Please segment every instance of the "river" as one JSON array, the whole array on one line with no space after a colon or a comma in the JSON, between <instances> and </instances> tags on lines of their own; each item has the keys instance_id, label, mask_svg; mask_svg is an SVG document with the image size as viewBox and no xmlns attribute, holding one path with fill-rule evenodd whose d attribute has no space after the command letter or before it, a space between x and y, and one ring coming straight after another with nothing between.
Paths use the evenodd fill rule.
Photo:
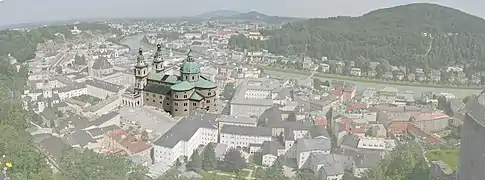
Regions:
<instances>
[{"instance_id":1,"label":"river","mask_svg":"<svg viewBox=\"0 0 485 180\"><path fill-rule=\"evenodd\" d=\"M414 86L393 85L383 84L379 84L367 82L355 81L351 81L347 80L345 81L355 83L358 91L361 91L369 87L375 88L376 89L380 89L384 88L388 86L397 88L400 92L409 91L413 91L417 97L424 92L430 92L439 93L441 92L454 94L457 97L462 98L473 94L478 95L482 90L469 89L465 89L443 88L426 87ZM274 77L286 78L290 79L299 78L303 79L308 77L307 75L295 74L283 72L279 72L266 70L264 71ZM336 80L338 79L326 78L319 78L322 80Z\"/></svg>"},{"instance_id":2,"label":"river","mask_svg":"<svg viewBox=\"0 0 485 180\"><path fill-rule=\"evenodd\" d=\"M124 38L124 39L120 41L120 43L126 45L130 47L131 51L136 51L140 48L141 48L145 51L148 51L153 49L156 47L149 47L141 43L141 41L145 34L138 34L136 35L128 36Z\"/></svg>"}]
</instances>

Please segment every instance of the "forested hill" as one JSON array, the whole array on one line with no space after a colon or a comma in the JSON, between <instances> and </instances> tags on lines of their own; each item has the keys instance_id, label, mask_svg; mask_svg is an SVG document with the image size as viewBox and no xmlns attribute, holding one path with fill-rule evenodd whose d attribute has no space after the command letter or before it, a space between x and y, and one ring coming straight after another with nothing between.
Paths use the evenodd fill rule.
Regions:
<instances>
[{"instance_id":1,"label":"forested hill","mask_svg":"<svg viewBox=\"0 0 485 180\"><path fill-rule=\"evenodd\" d=\"M64 38L70 38L72 35L70 30L72 30L74 25L54 25L52 26L45 26L36 28L32 28L28 30L11 30L7 29L3 30L0 30L0 57L4 57L9 54L14 57L20 62L24 62L31 59L35 57L35 53L38 43L42 43L46 40L50 40L59 39L58 34L64 34ZM106 24L96 23L81 23L75 25L78 29L84 31L88 30L95 31L108 32L116 34L121 34L120 30L112 28Z\"/></svg>"},{"instance_id":2,"label":"forested hill","mask_svg":"<svg viewBox=\"0 0 485 180\"><path fill-rule=\"evenodd\" d=\"M479 70L485 70L485 20L448 7L432 4L419 3L376 10L359 17L336 17L321 19L314 19L288 24L277 30L263 31L263 35L270 36L269 40L262 41L245 39L243 35L232 37L229 43L234 47L249 49L266 49L273 53L283 55L303 53L307 43L307 55L319 58L325 56L330 59L343 60L354 60L358 64L364 64L371 61L387 61L392 65L402 65L426 68L440 68L447 65L463 64L472 65Z\"/></svg>"}]
</instances>

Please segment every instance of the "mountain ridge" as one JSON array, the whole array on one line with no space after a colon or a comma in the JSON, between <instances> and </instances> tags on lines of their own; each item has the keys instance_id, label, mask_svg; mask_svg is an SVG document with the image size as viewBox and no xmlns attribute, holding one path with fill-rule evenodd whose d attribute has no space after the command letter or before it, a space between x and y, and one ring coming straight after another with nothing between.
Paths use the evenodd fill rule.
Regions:
<instances>
[{"instance_id":1,"label":"mountain ridge","mask_svg":"<svg viewBox=\"0 0 485 180\"><path fill-rule=\"evenodd\" d=\"M274 24L279 24L293 22L302 20L306 20L307 18L288 17L276 16L266 15L266 14L255 11L241 12L226 10L220 10L216 11L212 11L200 14L194 17L198 18L202 18L208 20L220 21L225 22L254 22Z\"/></svg>"},{"instance_id":2,"label":"mountain ridge","mask_svg":"<svg viewBox=\"0 0 485 180\"><path fill-rule=\"evenodd\" d=\"M279 55L290 55L304 53L307 46L307 55L319 59L323 57L339 60L352 60L364 64L370 61L388 61L391 65L430 68L442 68L447 65L464 64L485 71L485 20L459 10L439 5L426 3L411 4L375 10L358 17L347 17L343 16L326 18L316 18L287 24L276 30L262 31L263 35L271 37L267 40L263 41L245 39L241 36L231 38L230 43L231 47L237 47L245 49L262 48Z\"/></svg>"}]
</instances>

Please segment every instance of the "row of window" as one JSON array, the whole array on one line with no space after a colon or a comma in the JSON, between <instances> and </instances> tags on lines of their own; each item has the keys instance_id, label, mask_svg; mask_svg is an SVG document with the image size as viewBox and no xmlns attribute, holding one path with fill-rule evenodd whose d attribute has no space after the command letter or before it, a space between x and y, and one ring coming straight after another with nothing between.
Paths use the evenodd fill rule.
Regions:
<instances>
[{"instance_id":1,"label":"row of window","mask_svg":"<svg viewBox=\"0 0 485 180\"><path fill-rule=\"evenodd\" d=\"M183 98L188 98L188 95L183 95ZM179 98L179 96L177 95L175 95L175 98Z\"/></svg>"}]
</instances>

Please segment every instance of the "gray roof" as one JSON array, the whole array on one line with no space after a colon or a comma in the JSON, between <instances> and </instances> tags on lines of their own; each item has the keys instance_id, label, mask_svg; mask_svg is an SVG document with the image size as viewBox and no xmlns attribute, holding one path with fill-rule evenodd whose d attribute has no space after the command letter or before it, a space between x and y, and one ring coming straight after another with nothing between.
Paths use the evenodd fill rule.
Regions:
<instances>
[{"instance_id":1,"label":"gray roof","mask_svg":"<svg viewBox=\"0 0 485 180\"><path fill-rule=\"evenodd\" d=\"M116 111L113 111L106 114L103 114L103 115L93 120L89 123L91 125L98 126L108 121L113 119L114 118L120 114Z\"/></svg>"},{"instance_id":2,"label":"gray roof","mask_svg":"<svg viewBox=\"0 0 485 180\"><path fill-rule=\"evenodd\" d=\"M172 148L180 141L188 141L193 136L196 131L200 128L216 129L215 123L216 115L212 114L205 113L202 111L194 111L191 115L181 120L176 124L173 127L154 142L154 145Z\"/></svg>"},{"instance_id":3,"label":"gray roof","mask_svg":"<svg viewBox=\"0 0 485 180\"><path fill-rule=\"evenodd\" d=\"M284 147L279 143L275 141L264 141L262 145L262 155L273 154L271 155L277 156L278 149L284 149Z\"/></svg>"},{"instance_id":4,"label":"gray roof","mask_svg":"<svg viewBox=\"0 0 485 180\"><path fill-rule=\"evenodd\" d=\"M381 154L378 152L366 152L362 153L355 158L355 166L358 168L371 168L376 167L381 159Z\"/></svg>"},{"instance_id":5,"label":"gray roof","mask_svg":"<svg viewBox=\"0 0 485 180\"><path fill-rule=\"evenodd\" d=\"M94 64L92 66L93 69L106 69L113 68L113 66L105 57L101 57L97 60L95 60Z\"/></svg>"},{"instance_id":6,"label":"gray roof","mask_svg":"<svg viewBox=\"0 0 485 180\"><path fill-rule=\"evenodd\" d=\"M89 127L89 120L86 118L77 114L75 114L70 116L69 116L67 120L65 121L72 123L74 125L75 129L83 129L87 127Z\"/></svg>"},{"instance_id":7,"label":"gray roof","mask_svg":"<svg viewBox=\"0 0 485 180\"><path fill-rule=\"evenodd\" d=\"M290 92L291 90L288 88L283 88L278 94L276 98L276 99L281 100L285 100L283 99L290 98L291 100L292 96Z\"/></svg>"},{"instance_id":8,"label":"gray roof","mask_svg":"<svg viewBox=\"0 0 485 180\"><path fill-rule=\"evenodd\" d=\"M322 165L320 169L319 168L319 173L323 175L330 176L344 174L344 168L342 160L342 156L335 154L329 154L315 153L311 153L310 155L312 159L320 165L321 164Z\"/></svg>"},{"instance_id":9,"label":"gray roof","mask_svg":"<svg viewBox=\"0 0 485 180\"><path fill-rule=\"evenodd\" d=\"M272 122L276 122L278 123L282 121L281 114L282 116L282 112L278 107L274 106L272 107L267 109L262 113L258 119L258 121Z\"/></svg>"},{"instance_id":10,"label":"gray roof","mask_svg":"<svg viewBox=\"0 0 485 180\"><path fill-rule=\"evenodd\" d=\"M79 89L86 88L86 84L82 83L75 83L77 84L72 84L62 87L53 89L53 90L57 90L59 92L66 92Z\"/></svg>"},{"instance_id":11,"label":"gray roof","mask_svg":"<svg viewBox=\"0 0 485 180\"><path fill-rule=\"evenodd\" d=\"M465 107L465 111L471 118L472 119L480 125L485 127L485 106L484 108L485 100L485 90L476 98L470 98Z\"/></svg>"},{"instance_id":12,"label":"gray roof","mask_svg":"<svg viewBox=\"0 0 485 180\"><path fill-rule=\"evenodd\" d=\"M448 175L453 173L453 170L451 169L449 165L444 162L440 160L438 161L432 161L431 163L431 167L438 168L445 174L449 174Z\"/></svg>"},{"instance_id":13,"label":"gray roof","mask_svg":"<svg viewBox=\"0 0 485 180\"><path fill-rule=\"evenodd\" d=\"M45 150L47 154L57 162L60 158L65 147L67 147L65 143L58 137L54 136L52 136L44 140L40 143L40 146Z\"/></svg>"},{"instance_id":14,"label":"gray roof","mask_svg":"<svg viewBox=\"0 0 485 180\"><path fill-rule=\"evenodd\" d=\"M320 137L324 137L329 138L330 136L327 130L324 126L315 126L311 128L310 133L313 138Z\"/></svg>"},{"instance_id":15,"label":"gray roof","mask_svg":"<svg viewBox=\"0 0 485 180\"><path fill-rule=\"evenodd\" d=\"M358 136L351 134L347 134L343 136L343 139L341 145L347 145L345 146L355 147L355 149L358 145L358 143L360 139Z\"/></svg>"},{"instance_id":16,"label":"gray roof","mask_svg":"<svg viewBox=\"0 0 485 180\"><path fill-rule=\"evenodd\" d=\"M354 158L361 154L362 152L359 150L352 149L346 148L348 149L342 149L341 155L342 154L344 156L345 156L349 157Z\"/></svg>"},{"instance_id":17,"label":"gray roof","mask_svg":"<svg viewBox=\"0 0 485 180\"><path fill-rule=\"evenodd\" d=\"M107 114L105 114L91 121L85 117L81 116L77 114L74 114L68 117L68 119L64 121L63 122L60 126L56 128L60 131L65 128L70 124L72 124L73 125L75 130L81 130L87 128L91 126L98 126L112 119L118 115L119 113L115 111L114 111Z\"/></svg>"},{"instance_id":18,"label":"gray roof","mask_svg":"<svg viewBox=\"0 0 485 180\"><path fill-rule=\"evenodd\" d=\"M107 82L94 79L90 80L88 80L86 81L86 85L88 85L102 89L112 92L118 93L122 88L123 90L123 86L122 86Z\"/></svg>"},{"instance_id":19,"label":"gray roof","mask_svg":"<svg viewBox=\"0 0 485 180\"><path fill-rule=\"evenodd\" d=\"M54 120L58 119L57 114L56 115L57 111L57 109L56 108L48 107L44 109L41 113L42 116L48 120Z\"/></svg>"},{"instance_id":20,"label":"gray roof","mask_svg":"<svg viewBox=\"0 0 485 180\"><path fill-rule=\"evenodd\" d=\"M78 145L82 147L84 147L90 143L95 143L96 141L92 138L90 134L87 133L87 131L81 130L79 131L77 131L67 136L66 138L71 145Z\"/></svg>"},{"instance_id":21,"label":"gray roof","mask_svg":"<svg viewBox=\"0 0 485 180\"><path fill-rule=\"evenodd\" d=\"M226 122L242 124L257 124L257 119L249 117L241 116L234 116L226 115L222 115L216 120L219 122Z\"/></svg>"},{"instance_id":22,"label":"gray roof","mask_svg":"<svg viewBox=\"0 0 485 180\"><path fill-rule=\"evenodd\" d=\"M103 129L99 128L93 128L95 129L91 129L87 131L92 137L100 136L103 135Z\"/></svg>"},{"instance_id":23,"label":"gray roof","mask_svg":"<svg viewBox=\"0 0 485 180\"><path fill-rule=\"evenodd\" d=\"M104 134L105 133L115 130L120 129L121 129L119 126L115 125L109 125L111 126L107 126L102 128Z\"/></svg>"},{"instance_id":24,"label":"gray roof","mask_svg":"<svg viewBox=\"0 0 485 180\"><path fill-rule=\"evenodd\" d=\"M315 139L298 139L297 141L299 152L305 152L317 150L330 150L331 148L331 140L322 138L319 138Z\"/></svg>"},{"instance_id":25,"label":"gray roof","mask_svg":"<svg viewBox=\"0 0 485 180\"><path fill-rule=\"evenodd\" d=\"M263 127L252 127L240 126L228 125L224 125L221 129L221 133L230 134L244 135L251 136L271 136L271 128Z\"/></svg>"},{"instance_id":26,"label":"gray roof","mask_svg":"<svg viewBox=\"0 0 485 180\"><path fill-rule=\"evenodd\" d=\"M274 87L270 87L271 83L270 82L266 83L262 82L261 83L266 85L253 86L251 85L251 81L247 80L245 80L239 84L235 92L234 91L234 96L231 102L231 104L245 105L266 106L271 106L273 105L273 101L270 96L264 99L247 99L245 95L248 90L253 89L257 87L261 90L270 90L270 91L275 88ZM260 81L258 80L253 80L256 81Z\"/></svg>"},{"instance_id":27,"label":"gray roof","mask_svg":"<svg viewBox=\"0 0 485 180\"><path fill-rule=\"evenodd\" d=\"M391 107L386 109L386 112L419 112L423 109L422 108L415 106L401 106L397 107Z\"/></svg>"}]
</instances>

